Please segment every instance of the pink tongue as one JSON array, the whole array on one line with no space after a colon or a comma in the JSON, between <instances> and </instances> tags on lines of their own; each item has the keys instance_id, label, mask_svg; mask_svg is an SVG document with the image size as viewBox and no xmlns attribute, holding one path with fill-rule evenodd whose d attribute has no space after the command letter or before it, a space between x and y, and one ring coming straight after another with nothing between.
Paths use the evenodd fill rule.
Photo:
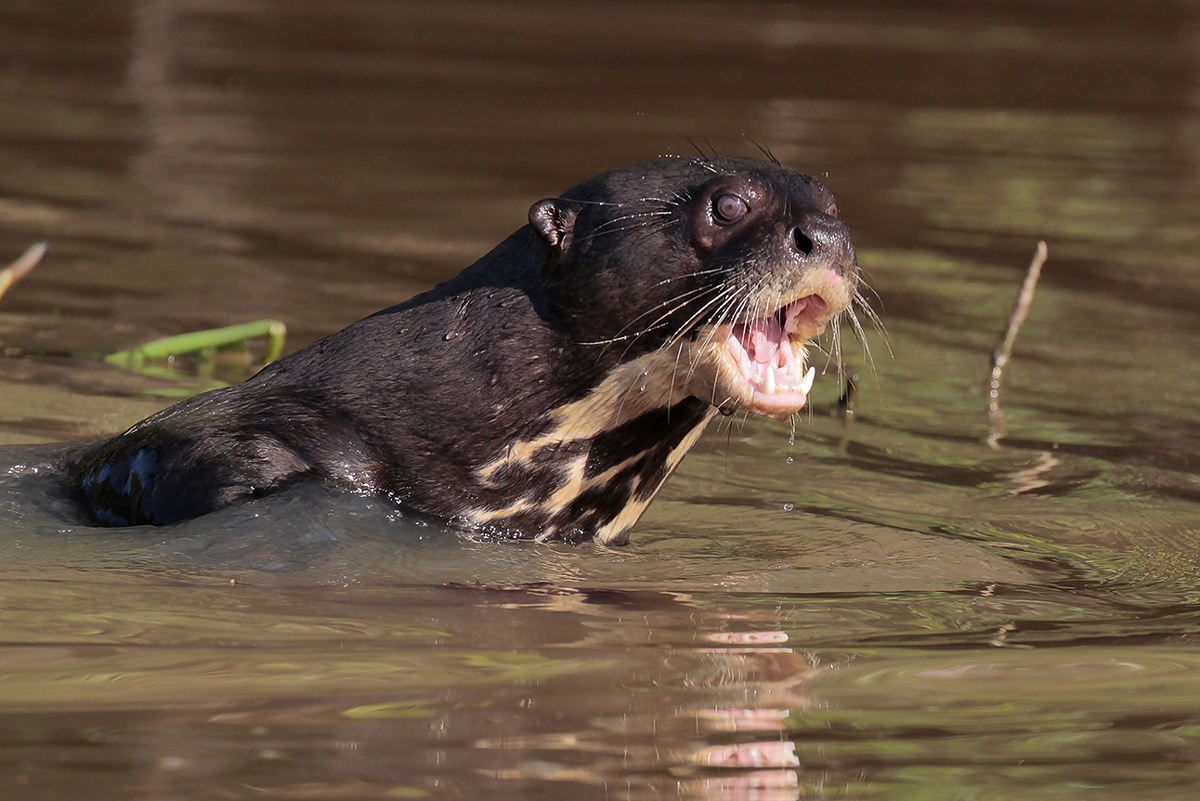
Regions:
<instances>
[{"instance_id":1,"label":"pink tongue","mask_svg":"<svg viewBox=\"0 0 1200 801\"><path fill-rule=\"evenodd\" d=\"M745 347L752 361L765 364L773 362L778 366L782 367L787 360L779 350L783 340L783 331L776 319L774 317L757 320L747 325L747 330L742 339Z\"/></svg>"}]
</instances>

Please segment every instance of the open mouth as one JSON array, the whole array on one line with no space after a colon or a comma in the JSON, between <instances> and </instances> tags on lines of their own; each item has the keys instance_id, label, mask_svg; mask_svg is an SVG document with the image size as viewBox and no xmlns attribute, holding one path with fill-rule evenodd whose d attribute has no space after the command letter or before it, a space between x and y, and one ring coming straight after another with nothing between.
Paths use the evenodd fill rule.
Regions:
<instances>
[{"instance_id":1,"label":"open mouth","mask_svg":"<svg viewBox=\"0 0 1200 801\"><path fill-rule=\"evenodd\" d=\"M816 294L803 297L788 304L771 315L748 322L731 325L724 343L726 355L732 362L737 375L732 377L732 383L741 385L731 394L739 407L756 414L777 418L784 418L800 410L805 404L815 378L815 368L810 367L805 371L805 344L821 332L830 316L828 303Z\"/></svg>"}]
</instances>

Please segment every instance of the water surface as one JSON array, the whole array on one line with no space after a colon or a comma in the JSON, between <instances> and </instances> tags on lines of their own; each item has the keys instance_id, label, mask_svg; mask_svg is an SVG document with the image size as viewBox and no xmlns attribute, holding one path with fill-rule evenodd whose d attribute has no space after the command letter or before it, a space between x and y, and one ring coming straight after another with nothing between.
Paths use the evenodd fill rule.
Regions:
<instances>
[{"instance_id":1,"label":"water surface","mask_svg":"<svg viewBox=\"0 0 1200 801\"><path fill-rule=\"evenodd\" d=\"M39 239L51 242L48 260L0 302L0 442L6 443L0 526L0 790L6 798L665 798L1192 799L1200 777L1200 412L1200 9L1194 3L1024 2L957 4L453 3L20 0L0 9L0 263ZM49 443L109 435L184 395L245 376L237 366L142 376L103 365L96 355L165 335L262 318L285 319L293 349L452 275L524 222L528 206L610 166L697 149L752 156L762 147L835 189L887 332L841 343L860 390L852 427L835 413L842 385L832 364L794 426L734 417L714 425L621 549L461 541L372 500L305 491L167 530L104 531L67 524L38 467ZM988 449L983 389L990 357L1038 239L1051 253L1004 385L1008 438Z\"/></svg>"}]
</instances>

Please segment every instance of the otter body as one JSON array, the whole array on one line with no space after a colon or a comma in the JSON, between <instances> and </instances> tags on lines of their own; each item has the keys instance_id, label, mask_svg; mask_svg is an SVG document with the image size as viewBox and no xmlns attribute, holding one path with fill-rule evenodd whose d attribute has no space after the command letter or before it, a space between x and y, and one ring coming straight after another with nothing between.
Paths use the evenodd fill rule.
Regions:
<instances>
[{"instance_id":1,"label":"otter body","mask_svg":"<svg viewBox=\"0 0 1200 801\"><path fill-rule=\"evenodd\" d=\"M741 410L782 419L802 407L814 376L805 368L805 345L851 304L858 276L855 255L830 193L820 182L774 163L722 157L665 159L611 171L531 207L528 224L454 279L277 361L243 384L211 391L180 403L75 456L69 471L94 519L116 525L173 523L311 479L388 497L408 508L486 533L511 537L619 543L716 412Z\"/></svg>"}]
</instances>

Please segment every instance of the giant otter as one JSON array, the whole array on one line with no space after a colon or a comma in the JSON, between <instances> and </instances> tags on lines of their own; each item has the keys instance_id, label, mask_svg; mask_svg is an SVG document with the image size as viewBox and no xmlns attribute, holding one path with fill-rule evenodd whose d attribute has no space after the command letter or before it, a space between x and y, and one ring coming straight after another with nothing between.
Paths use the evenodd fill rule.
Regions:
<instances>
[{"instance_id":1,"label":"giant otter","mask_svg":"<svg viewBox=\"0 0 1200 801\"><path fill-rule=\"evenodd\" d=\"M116 525L172 523L309 480L389 497L400 505L486 534L543 540L625 542L631 527L716 413L740 410L782 420L804 406L815 372L806 366L806 345L851 304L858 281L856 255L829 188L776 162L700 156L657 160L608 172L531 207L527 224L455 278L273 363L247 382L188 399L75 456L70 474L95 520Z\"/></svg>"}]
</instances>

